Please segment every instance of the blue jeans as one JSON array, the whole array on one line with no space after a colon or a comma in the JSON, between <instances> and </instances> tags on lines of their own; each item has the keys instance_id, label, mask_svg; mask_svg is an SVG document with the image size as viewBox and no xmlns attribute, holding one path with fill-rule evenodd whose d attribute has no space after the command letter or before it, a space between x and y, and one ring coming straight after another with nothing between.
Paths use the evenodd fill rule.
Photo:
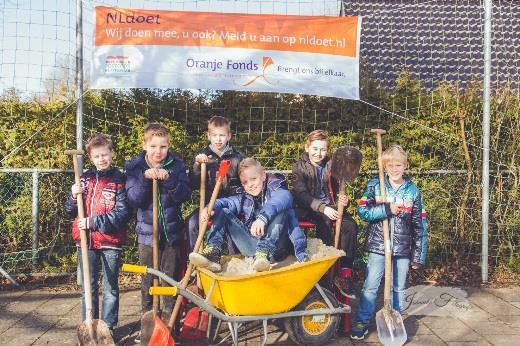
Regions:
<instances>
[{"instance_id":1,"label":"blue jeans","mask_svg":"<svg viewBox=\"0 0 520 346\"><path fill-rule=\"evenodd\" d=\"M288 234L288 220L286 212L282 212L275 216L265 228L265 234L260 238L252 236L249 229L226 207L215 213L212 226L208 234L208 245L214 246L222 250L225 240L225 235L229 234L233 242L243 256L253 257L257 251L264 252L268 254L270 260L279 261L287 257L290 240Z\"/></svg>"},{"instance_id":2,"label":"blue jeans","mask_svg":"<svg viewBox=\"0 0 520 346\"><path fill-rule=\"evenodd\" d=\"M118 321L119 299L119 292L118 279L120 263L121 250L111 249L89 249L88 254L89 266L91 277L92 307L93 319L99 319L99 265L102 264L103 275L102 288L102 319L109 327L114 327ZM84 297L84 291L82 288L82 295L81 299L82 305L82 320L86 320L86 311ZM78 259L80 267L81 281L83 283L83 275L81 255L81 249L78 247Z\"/></svg>"},{"instance_id":3,"label":"blue jeans","mask_svg":"<svg viewBox=\"0 0 520 346\"><path fill-rule=\"evenodd\" d=\"M195 209L188 217L188 232L189 252L192 252L194 249L196 241L198 236L199 228L199 209ZM231 255L238 253L238 251L233 244L229 236L227 236L228 250L228 254Z\"/></svg>"},{"instance_id":4,"label":"blue jeans","mask_svg":"<svg viewBox=\"0 0 520 346\"><path fill-rule=\"evenodd\" d=\"M355 321L358 322L367 323L372 319L374 312L377 293L382 278L384 274L385 259L384 255L369 253L368 262L366 270L366 276L363 288L361 292L361 297ZM402 314L403 311L404 295L406 287L406 282L407 274L409 269L410 259L406 257L398 257L392 256L392 265L393 279L391 293L391 304L394 309Z\"/></svg>"}]
</instances>

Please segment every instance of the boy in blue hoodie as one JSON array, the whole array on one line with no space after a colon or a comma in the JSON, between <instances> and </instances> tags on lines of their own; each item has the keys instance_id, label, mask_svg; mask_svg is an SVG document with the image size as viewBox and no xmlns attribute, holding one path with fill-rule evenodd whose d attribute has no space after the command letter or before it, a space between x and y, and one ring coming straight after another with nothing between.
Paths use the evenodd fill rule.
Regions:
<instances>
[{"instance_id":1,"label":"boy in blue hoodie","mask_svg":"<svg viewBox=\"0 0 520 346\"><path fill-rule=\"evenodd\" d=\"M182 237L183 223L181 212L181 204L190 198L191 192L185 166L180 157L170 152L170 137L168 131L162 124L153 123L147 125L144 130L144 136L143 151L133 158L125 163L125 167L127 175L126 188L129 204L137 210L136 232L138 236L139 252L139 260L142 265L152 267L152 232L153 216L152 183L153 179L158 179L159 231L159 269L172 278L178 269L179 257L179 245ZM152 275L145 275L141 282L142 313L152 309L152 298L148 292L152 282ZM165 297L163 306L165 311L172 311L173 297Z\"/></svg>"},{"instance_id":2,"label":"boy in blue hoodie","mask_svg":"<svg viewBox=\"0 0 520 346\"><path fill-rule=\"evenodd\" d=\"M243 256L256 257L252 268L259 272L269 270L271 261L282 261L290 252L291 243L298 261L306 261L306 239L298 224L292 205L292 195L287 189L287 185L284 175L266 173L259 161L253 158L246 158L239 164L239 177L245 192L216 200L213 211L213 224L208 234L206 245L201 253L191 253L189 259L194 265L216 271L221 271L220 259L225 241L225 235L229 234L234 244ZM208 212L206 207L202 212L202 217L205 221L208 217Z\"/></svg>"},{"instance_id":3,"label":"boy in blue hoodie","mask_svg":"<svg viewBox=\"0 0 520 346\"><path fill-rule=\"evenodd\" d=\"M408 166L407 154L399 145L392 145L383 152L382 160L385 171L386 202L381 200L379 178L374 178L369 181L363 197L359 202L358 213L362 219L369 223L366 235L365 248L369 254L364 285L361 294L361 298L359 306L351 333L351 339L362 340L368 332L368 325L374 314L377 292L384 273L385 262L382 220L389 219L393 277L391 297L393 310L403 313L404 295L407 275L410 266L415 270L421 268L425 264L427 236L426 214L424 210L419 189L404 173Z\"/></svg>"}]
</instances>

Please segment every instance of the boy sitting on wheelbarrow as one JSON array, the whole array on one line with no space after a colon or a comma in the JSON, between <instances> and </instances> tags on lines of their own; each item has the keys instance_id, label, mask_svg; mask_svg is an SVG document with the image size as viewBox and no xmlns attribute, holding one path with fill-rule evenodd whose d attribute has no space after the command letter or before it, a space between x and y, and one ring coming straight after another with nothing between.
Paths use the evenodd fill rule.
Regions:
<instances>
[{"instance_id":1,"label":"boy sitting on wheelbarrow","mask_svg":"<svg viewBox=\"0 0 520 346\"><path fill-rule=\"evenodd\" d=\"M213 218L213 224L208 233L207 244L200 254L193 252L189 257L192 264L216 272L221 270L220 260L225 240L225 235L229 234L232 240L243 256L254 257L253 269L259 272L270 270L270 261L282 261L290 252L290 244L292 243L297 261L306 261L306 239L298 224L292 205L292 197L287 188L287 184L284 175L278 174L266 173L260 162L253 158L246 158L239 164L239 175L241 183L245 191L239 194L224 198L217 199L212 212ZM207 207L202 212L203 223L209 217Z\"/></svg>"}]
</instances>

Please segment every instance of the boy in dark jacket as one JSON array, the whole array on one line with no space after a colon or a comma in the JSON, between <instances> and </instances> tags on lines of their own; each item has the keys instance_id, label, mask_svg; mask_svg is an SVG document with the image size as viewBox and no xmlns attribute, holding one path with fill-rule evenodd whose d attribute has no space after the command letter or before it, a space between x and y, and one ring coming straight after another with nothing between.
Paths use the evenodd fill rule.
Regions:
<instances>
[{"instance_id":1,"label":"boy in dark jacket","mask_svg":"<svg viewBox=\"0 0 520 346\"><path fill-rule=\"evenodd\" d=\"M169 276L174 277L179 261L179 246L183 230L183 222L181 214L181 204L190 198L191 193L184 163L180 157L168 151L170 146L170 137L167 129L161 124L152 123L147 125L144 130L144 151L125 163L127 178L126 188L129 204L137 210L136 230L138 237L140 263L152 267L152 230L153 218L152 179L158 179L159 233L159 269ZM142 280L141 288L142 308L143 313L152 309L152 298L148 292L152 282L152 275L145 275ZM163 308L167 311L171 311L173 303L173 297L165 297Z\"/></svg>"},{"instance_id":2,"label":"boy in dark jacket","mask_svg":"<svg viewBox=\"0 0 520 346\"><path fill-rule=\"evenodd\" d=\"M207 134L210 144L205 148L196 156L190 176L190 183L193 190L198 190L200 187L201 176L200 169L200 163L204 161L207 165L206 190L205 201L208 203L217 180L217 175L220 164L223 160L229 160L231 164L219 191L218 198L227 197L239 193L243 191L238 174L238 166L244 157L242 153L229 144L231 137L231 124L226 118L219 116L213 116L208 122L208 130ZM198 235L199 221L199 211L197 208L190 216L188 224L188 232L190 251L192 251Z\"/></svg>"},{"instance_id":3,"label":"boy in dark jacket","mask_svg":"<svg viewBox=\"0 0 520 346\"><path fill-rule=\"evenodd\" d=\"M253 269L257 271L265 271L270 269L270 262L283 260L290 252L291 242L298 261L306 261L306 239L298 224L292 205L292 198L283 175L279 174L267 174L259 162L253 158L246 158L239 164L239 177L245 192L229 197L218 199L215 204L213 212L213 224L208 234L207 243L201 254L192 252L189 257L191 262L196 266L205 267L212 271L221 271L220 259L225 240L225 235L229 234L235 245L244 256L255 257ZM208 217L206 208L202 212L205 221Z\"/></svg>"},{"instance_id":4,"label":"boy in dark jacket","mask_svg":"<svg viewBox=\"0 0 520 346\"><path fill-rule=\"evenodd\" d=\"M358 212L362 219L369 223L366 235L365 248L369 254L364 285L361 294L361 298L351 335L351 339L362 340L368 332L367 326L373 316L378 288L384 273L385 259L382 220L389 219L393 278L391 299L393 308L401 314L403 310L404 295L407 275L410 266L414 269L420 269L425 264L427 236L426 214L423 208L420 191L409 177L404 176L404 172L408 166L407 156L405 151L398 145L391 145L383 154L382 159L385 171L385 182L387 201L381 201L379 178L369 180L363 198L359 201Z\"/></svg>"},{"instance_id":5,"label":"boy in dark jacket","mask_svg":"<svg viewBox=\"0 0 520 346\"><path fill-rule=\"evenodd\" d=\"M78 214L77 196L84 198L85 218L74 220L72 227L73 238L76 242L80 267L80 273L82 273L80 238L80 229L89 231L88 242L88 256L91 278L93 318L99 319L99 301L98 289L99 267L102 263L103 280L102 303L102 319L111 330L118 323L119 300L119 293L118 278L122 246L126 238L127 223L131 215L131 211L127 204L127 196L124 186L125 180L123 174L116 168L111 167L112 159L114 153L112 141L107 136L100 134L95 134L87 142L86 151L94 166L81 175L81 186L73 185L71 189L72 193L67 199L65 205L66 211L75 218ZM83 291L82 296L82 319L85 320L86 315Z\"/></svg>"},{"instance_id":6,"label":"boy in dark jacket","mask_svg":"<svg viewBox=\"0 0 520 346\"><path fill-rule=\"evenodd\" d=\"M331 162L328 156L329 143L328 132L321 130L315 130L308 135L305 146L305 152L300 159L294 165L292 170L293 178L293 188L292 192L296 203L296 213L299 219L315 222L317 235L327 246L333 245L334 233L331 222L338 220L338 213L335 198L339 191L339 182L332 178L330 170ZM346 255L340 259L341 273L345 279L350 278L357 247L357 224L349 214L344 212L341 228L340 243L341 249L345 251ZM348 206L348 199L344 196L343 205ZM352 286L350 282L345 286L350 290Z\"/></svg>"}]
</instances>

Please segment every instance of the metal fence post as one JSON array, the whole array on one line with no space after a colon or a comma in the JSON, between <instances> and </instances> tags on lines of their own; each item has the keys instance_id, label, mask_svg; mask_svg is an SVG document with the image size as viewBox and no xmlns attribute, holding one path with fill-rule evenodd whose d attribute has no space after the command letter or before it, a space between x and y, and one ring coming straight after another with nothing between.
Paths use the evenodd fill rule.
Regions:
<instances>
[{"instance_id":1,"label":"metal fence post","mask_svg":"<svg viewBox=\"0 0 520 346\"><path fill-rule=\"evenodd\" d=\"M77 104L76 111L76 143L78 151L83 149L83 92L84 88L83 81L84 83L83 65L83 36L82 13L82 0L76 0L77 9L76 18L76 100ZM80 172L83 172L83 156L78 157L79 161Z\"/></svg>"},{"instance_id":2,"label":"metal fence post","mask_svg":"<svg viewBox=\"0 0 520 346\"><path fill-rule=\"evenodd\" d=\"M77 104L76 113L76 143L78 151L83 149L83 74L83 36L82 13L82 0L76 0L76 7L77 11L76 16L76 100ZM81 280L79 265L80 261L78 259L77 264L77 283L80 284ZM83 155L78 156L79 164L79 168L80 172L83 172Z\"/></svg>"},{"instance_id":3,"label":"metal fence post","mask_svg":"<svg viewBox=\"0 0 520 346\"><path fill-rule=\"evenodd\" d=\"M32 263L35 268L38 264L38 240L39 218L39 174L38 169L34 169L32 173L32 250L33 254L32 259Z\"/></svg>"},{"instance_id":4,"label":"metal fence post","mask_svg":"<svg viewBox=\"0 0 520 346\"><path fill-rule=\"evenodd\" d=\"M492 20L492 0L484 0L484 64L483 87L483 118L482 122L483 140L482 186L482 237L481 260L481 268L482 282L485 283L488 281L488 253L489 219L489 157L490 135L490 88L491 66L491 48L492 44L491 40Z\"/></svg>"}]
</instances>

